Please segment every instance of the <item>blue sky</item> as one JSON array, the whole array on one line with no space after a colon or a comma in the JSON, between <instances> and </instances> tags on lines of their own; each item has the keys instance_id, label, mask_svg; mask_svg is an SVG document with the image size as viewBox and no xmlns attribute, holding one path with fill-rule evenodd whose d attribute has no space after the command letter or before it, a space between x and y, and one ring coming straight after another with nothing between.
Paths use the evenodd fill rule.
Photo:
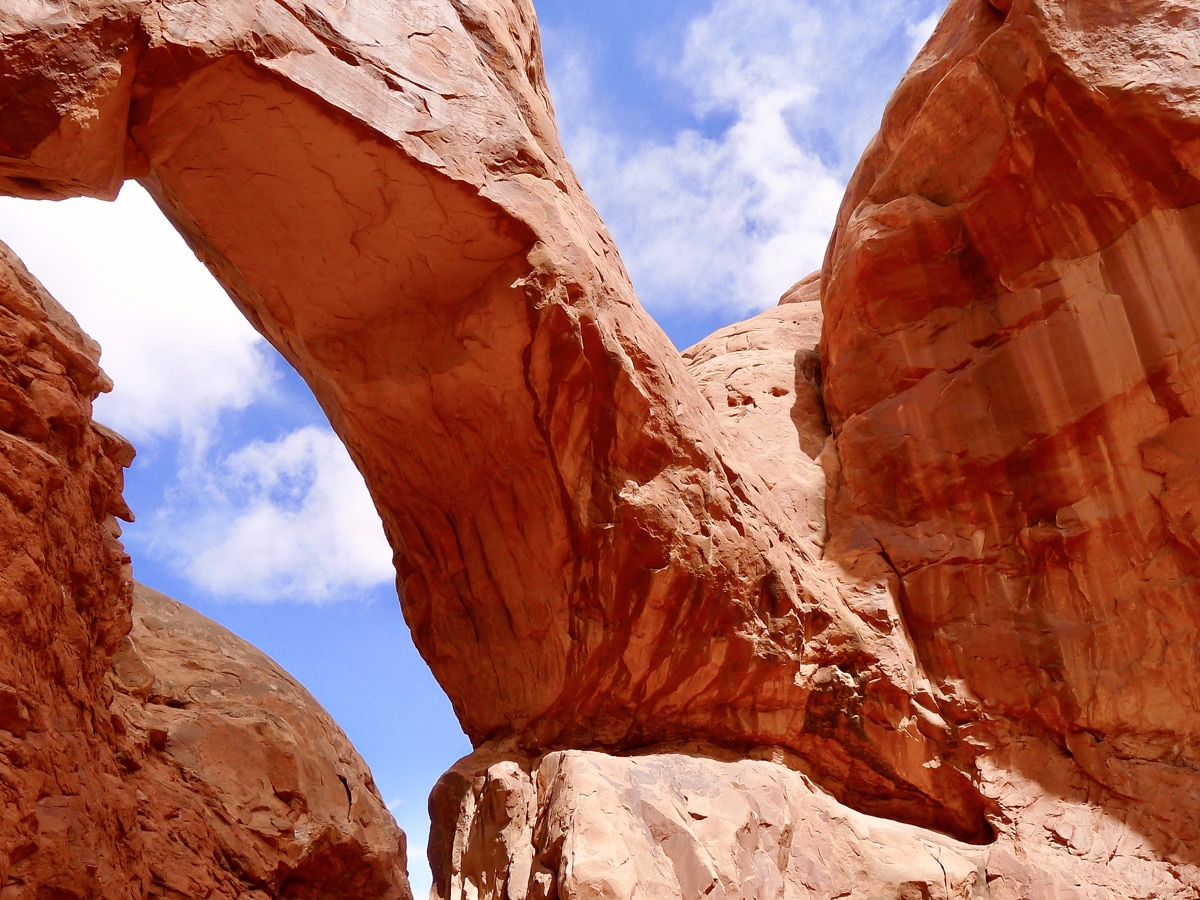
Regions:
<instances>
[{"instance_id":1,"label":"blue sky","mask_svg":"<svg viewBox=\"0 0 1200 900\"><path fill-rule=\"evenodd\" d=\"M127 477L127 498L139 519L124 535L138 579L191 605L258 645L300 679L334 715L371 766L379 787L410 839L410 865L417 897L429 888L423 854L428 790L441 773L470 749L447 703L412 646L396 603L388 548L364 487L304 385L245 322L138 187L129 184L114 205L85 200L45 203L0 199L0 235L102 345L104 366L118 386L96 404L96 417L133 439L140 453ZM620 247L643 301L679 347L774 303L788 286L818 266L846 180L879 121L885 102L944 6L943 0L740 0L581 3L573 0L537 2L553 95L567 152Z\"/></svg>"}]
</instances>

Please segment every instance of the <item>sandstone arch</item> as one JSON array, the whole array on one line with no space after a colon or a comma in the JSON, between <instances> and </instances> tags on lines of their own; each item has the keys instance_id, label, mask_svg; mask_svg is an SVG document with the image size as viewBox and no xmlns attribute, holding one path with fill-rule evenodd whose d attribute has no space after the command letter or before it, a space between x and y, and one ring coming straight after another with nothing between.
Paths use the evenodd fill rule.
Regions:
<instances>
[{"instance_id":1,"label":"sandstone arch","mask_svg":"<svg viewBox=\"0 0 1200 900\"><path fill-rule=\"evenodd\" d=\"M880 668L874 640L814 562L819 552L733 451L676 351L638 305L607 233L587 203L557 143L529 5L470 6L448 3L414 5L214 7L135 3L64 10L40 7L11 27L5 58L44 53L64 75L24 92L7 143L7 190L27 196L112 195L124 177L139 177L251 321L305 377L363 472L396 552L405 612L417 641L473 741L508 739L535 751L567 745L630 748L685 738L736 746L777 745L799 753L849 801L980 840L988 835L981 798L955 767L938 765L955 740L943 722L920 731L901 722L941 719ZM910 656L900 680L921 679Z\"/></svg>"},{"instance_id":2,"label":"sandstone arch","mask_svg":"<svg viewBox=\"0 0 1200 900\"><path fill-rule=\"evenodd\" d=\"M479 752L442 785L443 812L461 829L440 841L442 889L469 863L521 860L509 895L528 896L565 851L539 816L604 766L578 748L627 752L685 741L761 756L807 770L844 802L912 824L997 846L957 853L956 890L997 882L1017 896L1059 865L1081 885L1105 864L1082 835L1111 828L1124 868L1105 883L1186 889L1197 862L1195 598L1195 427L1194 207L1197 199L1193 5L1176 0L1086 11L1060 0L957 0L904 83L850 187L822 278L796 286L793 302L699 344L686 363L639 308L614 250L558 147L529 4L434 1L399 5L134 3L20 6L2 19L6 119L0 122L0 186L23 196L110 195L124 177L139 177L250 319L305 377L367 478L396 553L406 617ZM736 354L814 345L817 296L829 314L821 345L771 361L796 397L759 419L736 412L730 373ZM781 458L805 468L820 454L830 470L830 529L800 488L762 477ZM1143 671L1132 687L1119 681L1139 643L1153 647L1170 677ZM949 847L928 830L905 838ZM508 892L489 869L477 881Z\"/></svg>"}]
</instances>

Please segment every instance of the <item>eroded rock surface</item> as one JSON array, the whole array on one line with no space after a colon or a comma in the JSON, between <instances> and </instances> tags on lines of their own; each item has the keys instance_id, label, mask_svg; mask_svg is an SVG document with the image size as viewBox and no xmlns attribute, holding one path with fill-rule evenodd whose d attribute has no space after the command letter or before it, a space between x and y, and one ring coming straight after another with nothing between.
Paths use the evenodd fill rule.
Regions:
<instances>
[{"instance_id":1,"label":"eroded rock surface","mask_svg":"<svg viewBox=\"0 0 1200 900\"><path fill-rule=\"evenodd\" d=\"M137 803L117 764L118 734L108 710L104 681L110 659L130 626L130 573L115 517L130 515L121 497L123 467L132 460L132 448L121 438L91 421L91 400L112 385L98 367L99 348L33 278L7 246L0 244L0 515L0 896L7 900L38 895L69 898L121 896L127 884L145 883L146 867L137 838Z\"/></svg>"},{"instance_id":2,"label":"eroded rock surface","mask_svg":"<svg viewBox=\"0 0 1200 900\"><path fill-rule=\"evenodd\" d=\"M569 750L533 759L484 749L461 761L442 778L430 799L436 826L429 845L437 900L491 897L506 900L622 900L626 898L735 898L751 900L1025 900L1050 897L1095 900L1138 897L1195 898L1200 866L1168 864L1136 826L1109 816L1089 803L1086 783L1062 764L1035 777L1006 772L1003 787L1015 827L989 847L962 843L935 832L859 813L838 803L805 775L803 763L764 753L748 759L693 745L628 757ZM1062 778L1047 794L1044 777Z\"/></svg>"},{"instance_id":3,"label":"eroded rock surface","mask_svg":"<svg viewBox=\"0 0 1200 900\"><path fill-rule=\"evenodd\" d=\"M1198 229L1200 118L1197 77L1199 8L1188 2L1077 5L1043 0L1001 10L983 2L956 2L904 81L848 190L824 274L826 401L836 435L841 480L832 509L830 558L861 534L876 544L899 578L903 612L921 661L933 679L961 701L960 714L988 747L1006 746L1012 734L1037 734L1044 744L1031 755L1014 748L1009 761L1028 773L1069 762L1094 782L1092 802L1141 828L1158 851L1194 863L1200 854L1200 557L1195 518L1200 457L1200 342ZM1053 766L1038 758L1052 746Z\"/></svg>"},{"instance_id":4,"label":"eroded rock surface","mask_svg":"<svg viewBox=\"0 0 1200 900\"><path fill-rule=\"evenodd\" d=\"M125 739L120 762L139 801L139 824L154 897L184 899L197 897L409 900L404 837L385 807L366 766L335 723L309 693L268 657L214 622L158 592L136 584L132 614L133 628L112 660L113 710L122 723Z\"/></svg>"},{"instance_id":5,"label":"eroded rock surface","mask_svg":"<svg viewBox=\"0 0 1200 900\"><path fill-rule=\"evenodd\" d=\"M8 190L28 196L111 195L124 177L139 177L249 318L304 375L365 476L395 549L405 612L416 640L474 742L510 738L533 750L575 746L630 747L697 737L733 746L780 744L806 756L828 786L853 803L983 840L990 834L983 799L956 762L955 736L911 689L912 666L895 666L838 588L813 566L820 503L804 501L803 529L781 503L798 503L797 489L743 467L735 444L670 343L639 306L612 243L562 156L543 77L536 26L528 0L487 3L166 3L136 2L62 7L11 5L0 34L6 66L19 73L38 67L37 89L13 94L0 129L14 159L0 165Z\"/></svg>"},{"instance_id":6,"label":"eroded rock surface","mask_svg":"<svg viewBox=\"0 0 1200 900\"><path fill-rule=\"evenodd\" d=\"M0 617L0 899L93 900L224 898L228 900L410 898L403 836L377 794L365 765L321 707L272 661L217 625L156 592L134 587L115 516L130 516L121 496L122 472L134 455L129 443L91 420L91 402L111 385L98 367L99 349L10 252L0 243Z\"/></svg>"},{"instance_id":7,"label":"eroded rock surface","mask_svg":"<svg viewBox=\"0 0 1200 900\"><path fill-rule=\"evenodd\" d=\"M1200 316L1196 316L1200 10L1181 0L1084 5L1066 0L956 0L902 85L849 188L821 278L799 282L780 307L718 333L680 357L638 306L610 239L581 192L556 140L531 7L525 0L315 3L82 2L67 7L7 2L0 22L0 180L19 196L112 195L125 177L139 177L245 313L307 379L366 477L395 550L406 619L479 752L450 773L434 797L438 897L759 896L1196 897L1200 848L1196 475L1200 470ZM163 711L161 725L131 723L166 766L204 765ZM275 781L261 810L234 804L235 841L258 847L279 797ZM120 869L127 847L98 843L94 879ZM73 466L122 455L98 437ZM92 531L117 504L109 489L93 511ZM22 706L3 700L0 713L22 728ZM24 844L9 866L36 866ZM702 741L686 755L662 743Z\"/></svg>"}]
</instances>

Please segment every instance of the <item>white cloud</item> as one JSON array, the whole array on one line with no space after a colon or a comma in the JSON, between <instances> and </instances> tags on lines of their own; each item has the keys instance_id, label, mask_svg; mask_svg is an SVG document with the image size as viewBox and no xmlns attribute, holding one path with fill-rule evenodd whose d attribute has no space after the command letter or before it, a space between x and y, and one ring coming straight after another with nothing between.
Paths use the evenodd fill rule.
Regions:
<instances>
[{"instance_id":1,"label":"white cloud","mask_svg":"<svg viewBox=\"0 0 1200 900\"><path fill-rule=\"evenodd\" d=\"M575 161L614 233L645 302L657 312L692 305L729 306L742 313L773 303L786 287L819 264L844 186L817 159L799 147L789 134L777 98L767 97L740 110L738 121L720 138L712 139L694 130L683 131L668 145L644 144L628 153L620 141L596 131L576 136Z\"/></svg>"},{"instance_id":2,"label":"white cloud","mask_svg":"<svg viewBox=\"0 0 1200 900\"><path fill-rule=\"evenodd\" d=\"M96 402L96 416L137 442L171 436L201 441L223 410L242 409L270 394L279 375L268 349L139 185L127 183L114 204L84 198L57 202L0 198L0 239L11 245L33 273L103 347L102 365L116 384L114 392Z\"/></svg>"},{"instance_id":3,"label":"white cloud","mask_svg":"<svg viewBox=\"0 0 1200 900\"><path fill-rule=\"evenodd\" d=\"M193 473L196 480L172 495L157 514L150 553L170 557L197 588L218 599L264 601L277 600L321 602L353 596L394 579L390 550L376 512L361 477L337 437L327 429L308 426L273 442L256 441L224 457L206 462L207 471Z\"/></svg>"},{"instance_id":4,"label":"white cloud","mask_svg":"<svg viewBox=\"0 0 1200 900\"><path fill-rule=\"evenodd\" d=\"M910 43L910 54L915 58L933 33L941 17L943 10L939 8L924 19L907 26L906 33Z\"/></svg>"},{"instance_id":5,"label":"white cloud","mask_svg":"<svg viewBox=\"0 0 1200 900\"><path fill-rule=\"evenodd\" d=\"M723 310L735 318L774 303L787 287L820 265L848 175L879 120L885 99L876 70L891 65L896 82L908 62L909 30L923 26L933 0L853 0L834 9L821 4L791 0L719 0L688 25L679 53L664 48L659 74L688 91L693 117L693 126L649 139L597 114L596 84L585 75L591 60L570 50L551 51L550 68L566 149L582 181L612 231L646 306L656 313Z\"/></svg>"}]
</instances>

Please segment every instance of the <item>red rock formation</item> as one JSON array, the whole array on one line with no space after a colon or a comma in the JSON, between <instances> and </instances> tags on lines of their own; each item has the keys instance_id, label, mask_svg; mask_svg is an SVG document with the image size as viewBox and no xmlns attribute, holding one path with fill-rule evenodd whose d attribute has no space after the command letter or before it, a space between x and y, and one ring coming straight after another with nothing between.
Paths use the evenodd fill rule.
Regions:
<instances>
[{"instance_id":1,"label":"red rock formation","mask_svg":"<svg viewBox=\"0 0 1200 900\"><path fill-rule=\"evenodd\" d=\"M306 378L365 475L396 551L405 612L417 643L474 741L513 739L534 750L565 746L630 747L694 737L731 745L781 744L806 755L833 789L859 805L985 839L984 800L954 764L956 737L911 689L912 670L886 662L880 642L812 563L815 549L756 472L738 469L737 452L672 346L638 305L610 240L561 154L543 79L532 11L526 0L472 5L446 1L428 4L260 5L88 4L66 12L20 7L0 37L7 66L25 72L54 29L56 65L11 105L23 111L0 124L18 161L0 165L10 190L28 195L109 194L124 176L138 175L248 316ZM79 164L75 121L89 122L88 166Z\"/></svg>"},{"instance_id":2,"label":"red rock formation","mask_svg":"<svg viewBox=\"0 0 1200 900\"><path fill-rule=\"evenodd\" d=\"M404 838L384 806L367 767L326 712L297 682L266 656L210 620L157 592L135 585L132 629L112 660L113 710L125 737L120 758L126 781L139 798L138 824L150 877L150 896L183 900L199 897L271 897L320 900L410 900Z\"/></svg>"},{"instance_id":3,"label":"red rock formation","mask_svg":"<svg viewBox=\"0 0 1200 900\"><path fill-rule=\"evenodd\" d=\"M560 152L540 67L536 29L527 2L171 4L140 0L59 8L19 5L0 19L0 184L18 195L112 194L124 177L140 177L246 314L305 376L367 478L396 551L406 618L479 751L450 773L434 795L436 897L631 897L648 890L680 895L880 896L1193 896L1200 881L1196 493L1200 322L1189 302L1200 282L1192 220L1197 199L1196 10L1179 0L1083 6L1063 0L956 0L900 89L847 194L822 277L799 283L781 307L715 335L680 358L638 306L613 248ZM857 853L864 862L852 876L811 865L823 853ZM634 759L555 750L644 751ZM990 844L978 850L919 826ZM902 821L870 822L841 803ZM827 317L816 352L818 292Z\"/></svg>"},{"instance_id":4,"label":"red rock formation","mask_svg":"<svg viewBox=\"0 0 1200 900\"><path fill-rule=\"evenodd\" d=\"M1064 745L955 691L955 682L920 678L922 663L912 657L913 633L900 582L860 523L841 518L837 503L826 558L814 565L888 644L889 664L909 673L911 693L956 719L975 761L980 790L994 802L995 841L984 847L963 844L936 832L872 818L846 807L813 782L807 762L767 748L740 760L709 745L674 746L626 757L577 752L527 756L503 747L483 747L448 771L430 797L434 828L429 846L437 900L483 896L508 900L710 896L769 898L985 897L1000 900L1042 897L1101 898L1150 897L1193 898L1200 881L1200 857L1194 835L1199 779L1188 761L1114 764L1104 741L1070 736ZM813 405L817 374L807 365L821 329L811 281L797 298L714 335L684 353L714 408L725 412L728 427L743 434L743 462L783 473L775 491L816 457L834 474L832 489L838 489L837 448ZM806 509L802 491L789 511ZM1151 732L1140 738L1147 744L1162 737ZM792 426L793 444L779 438ZM1117 791L1104 786L1120 778Z\"/></svg>"},{"instance_id":5,"label":"red rock formation","mask_svg":"<svg viewBox=\"0 0 1200 900\"><path fill-rule=\"evenodd\" d=\"M264 900L268 898L409 898L403 837L381 802L364 763L318 704L270 660L215 624L160 595L134 585L115 516L130 516L121 496L122 472L134 455L129 443L91 420L91 401L111 385L98 367L99 349L31 276L7 247L0 243L0 556L0 896L3 900L121 898Z\"/></svg>"},{"instance_id":6,"label":"red rock formation","mask_svg":"<svg viewBox=\"0 0 1200 900\"><path fill-rule=\"evenodd\" d=\"M136 798L123 780L116 756L117 730L107 708L103 683L110 659L129 627L130 575L114 515L129 516L121 496L122 470L133 457L127 442L91 421L91 399L110 384L97 365L99 349L29 274L6 246L0 244L0 551L0 896L73 898L119 896L127 884L145 883L146 865L139 851Z\"/></svg>"},{"instance_id":7,"label":"red rock formation","mask_svg":"<svg viewBox=\"0 0 1200 900\"><path fill-rule=\"evenodd\" d=\"M1043 754L1062 755L1094 782L1092 802L1137 823L1159 851L1195 862L1200 848L1200 662L1200 560L1194 516L1200 460L1200 318L1194 309L1200 274L1195 241L1200 184L1194 156L1200 139L1195 4L1172 2L1089 5L1016 1L1006 13L983 2L956 2L901 86L847 193L824 273L826 397L841 466L830 555L859 532L870 537L899 576L904 615L921 660L969 720L1040 737L1028 760L1003 738L1005 764L1046 771L1046 790L1060 788Z\"/></svg>"}]
</instances>

